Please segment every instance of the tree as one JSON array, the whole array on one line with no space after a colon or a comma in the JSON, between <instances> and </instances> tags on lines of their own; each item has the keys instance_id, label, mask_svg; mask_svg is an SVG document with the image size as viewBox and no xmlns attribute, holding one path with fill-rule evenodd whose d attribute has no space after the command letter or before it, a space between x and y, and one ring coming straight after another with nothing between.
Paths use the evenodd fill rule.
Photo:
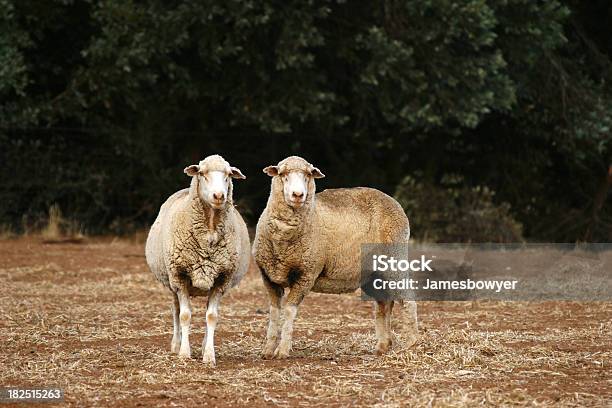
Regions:
<instances>
[{"instance_id":1,"label":"tree","mask_svg":"<svg viewBox=\"0 0 612 408\"><path fill-rule=\"evenodd\" d=\"M185 183L180 169L210 152L221 152L255 178L237 191L244 207L255 218L265 202L268 180L259 173L262 167L292 153L302 154L329 170L322 186L369 184L391 193L406 175L419 173L426 182L437 186L450 174L461 174L466 188L484 185L497 192L494 199L512 204L510 211L525 227L526 236L536 239L579 239L593 219L589 205L599 210L589 239L609 239L610 205L597 205L596 195L610 163L610 49L607 43L611 28L603 22L610 8L604 1L593 2L508 0L437 0L365 2L321 1L260 2L250 1L70 1L0 0L4 30L0 34L0 121L2 198L8 203L0 213L0 221L13 224L38 218L54 203L92 230L123 230L149 223L164 197ZM584 195L591 197L592 204L585 205Z\"/></svg>"}]
</instances>

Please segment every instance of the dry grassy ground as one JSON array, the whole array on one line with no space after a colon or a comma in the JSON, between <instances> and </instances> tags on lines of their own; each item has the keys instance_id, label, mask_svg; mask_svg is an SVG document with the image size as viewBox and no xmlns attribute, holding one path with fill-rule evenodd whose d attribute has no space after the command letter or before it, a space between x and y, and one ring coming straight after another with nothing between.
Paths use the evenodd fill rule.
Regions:
<instances>
[{"instance_id":1,"label":"dry grassy ground","mask_svg":"<svg viewBox=\"0 0 612 408\"><path fill-rule=\"evenodd\" d=\"M422 406L531 405L578 406L610 406L612 402L612 305L608 303L514 303L486 302L472 303L426 302L419 305L422 337L416 346L408 351L397 347L381 359L370 354L375 342L371 307L356 296L310 295L305 301L297 319L293 357L284 361L265 361L259 358L266 322L266 299L258 276L252 268L240 287L224 298L216 339L217 369L206 368L201 362L201 343L204 331L204 299L196 299L192 340L193 358L184 362L168 352L171 333L170 301L145 265L142 245L120 242L44 244L35 238L0 241L0 315L0 386L29 386L58 385L64 388L68 406L228 406L237 404L294 406L335 405Z\"/></svg>"}]
</instances>

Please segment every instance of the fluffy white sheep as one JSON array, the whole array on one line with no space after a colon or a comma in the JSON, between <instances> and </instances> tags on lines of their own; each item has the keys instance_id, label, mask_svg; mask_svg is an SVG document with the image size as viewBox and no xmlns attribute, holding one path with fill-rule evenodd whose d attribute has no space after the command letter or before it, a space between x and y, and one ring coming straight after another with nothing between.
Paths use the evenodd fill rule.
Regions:
<instances>
[{"instance_id":1,"label":"fluffy white sheep","mask_svg":"<svg viewBox=\"0 0 612 408\"><path fill-rule=\"evenodd\" d=\"M264 172L273 178L270 195L265 209L258 222L253 248L253 253L261 274L270 299L269 323L263 354L264 358L286 358L290 352L294 319L301 301L311 291L326 293L341 293L352 292L360 287L360 251L362 243L407 243L410 231L408 219L400 205L392 198L377 190L369 188L351 188L326 190L315 195L315 179L324 177L320 170L300 157L292 156L283 160L275 166L265 167ZM393 301L385 302L375 302L376 331L378 340L375 350L378 354L386 352L392 344L390 321ZM417 340L416 302L405 302L404 327L407 331L409 346ZM281 299L286 293L286 297L282 311L284 320L280 329Z\"/></svg>"},{"instance_id":2,"label":"fluffy white sheep","mask_svg":"<svg viewBox=\"0 0 612 408\"><path fill-rule=\"evenodd\" d=\"M215 366L214 333L218 317L219 302L226 290L236 285L247 271L250 257L250 242L246 226L240 214L234 207L232 178L245 179L244 175L219 155L212 155L197 164L186 167L183 171L192 178L190 187L171 195L162 206L158 216L151 228L147 239L145 251L148 265L156 277L171 293L174 330L170 350L182 357L191 357L189 338L191 315L190 296L208 296L206 317L207 327L203 348L203 362Z\"/></svg>"}]
</instances>

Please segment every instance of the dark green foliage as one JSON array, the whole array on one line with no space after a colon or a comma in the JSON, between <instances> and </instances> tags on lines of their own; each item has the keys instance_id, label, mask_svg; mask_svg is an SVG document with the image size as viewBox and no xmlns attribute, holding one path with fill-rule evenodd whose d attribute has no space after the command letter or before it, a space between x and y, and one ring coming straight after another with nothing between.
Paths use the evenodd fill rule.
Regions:
<instances>
[{"instance_id":1,"label":"dark green foliage","mask_svg":"<svg viewBox=\"0 0 612 408\"><path fill-rule=\"evenodd\" d=\"M420 174L419 182L429 190L443 189L446 174L462 175L457 190L469 195L478 186L496 191L496 196L471 195L491 209L510 202L503 214L520 221L529 240L612 240L612 211L607 173L612 161L612 60L612 7L607 1L437 0L362 2L324 1L157 1L0 0L0 201L0 223L18 226L41 217L56 202L64 214L79 221L90 231L127 231L150 223L164 197L189 183L181 169L209 154L219 152L244 171L249 180L235 183L241 209L254 221L265 203L270 182L260 169L292 153L301 154L318 165L328 176L319 187L369 185L391 193L407 175Z\"/></svg>"},{"instance_id":2,"label":"dark green foliage","mask_svg":"<svg viewBox=\"0 0 612 408\"><path fill-rule=\"evenodd\" d=\"M470 242L474 243L487 242L505 243L522 241L522 226L510 215L510 206L506 203L494 204L495 193L486 187L479 186L470 188L462 186L462 178L449 176L445 177L439 186L419 182L408 175L398 186L395 197L410 215L411 228L419 233L418 238L426 241L437 242Z\"/></svg>"}]
</instances>

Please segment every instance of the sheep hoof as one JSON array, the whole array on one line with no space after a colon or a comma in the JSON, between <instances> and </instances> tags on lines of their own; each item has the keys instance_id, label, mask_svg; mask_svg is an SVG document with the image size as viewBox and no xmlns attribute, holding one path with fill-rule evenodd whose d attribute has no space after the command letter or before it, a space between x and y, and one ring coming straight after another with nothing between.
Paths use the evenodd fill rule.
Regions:
<instances>
[{"instance_id":1,"label":"sheep hoof","mask_svg":"<svg viewBox=\"0 0 612 408\"><path fill-rule=\"evenodd\" d=\"M184 359L188 359L191 358L191 353L190 349L181 349L178 354L179 357Z\"/></svg>"},{"instance_id":2,"label":"sheep hoof","mask_svg":"<svg viewBox=\"0 0 612 408\"><path fill-rule=\"evenodd\" d=\"M289 357L289 350L282 348L279 345L274 352L273 357L273 358L278 359L285 359Z\"/></svg>"},{"instance_id":3,"label":"sheep hoof","mask_svg":"<svg viewBox=\"0 0 612 408\"><path fill-rule=\"evenodd\" d=\"M270 339L266 339L266 342L263 348L262 354L262 358L265 359L270 359L274 358L274 354L278 344L278 339L274 338Z\"/></svg>"},{"instance_id":4,"label":"sheep hoof","mask_svg":"<svg viewBox=\"0 0 612 408\"><path fill-rule=\"evenodd\" d=\"M390 348L391 344L391 340L389 338L389 340L382 342L379 341L376 346L375 350L375 354L380 356L381 355L385 354Z\"/></svg>"},{"instance_id":5,"label":"sheep hoof","mask_svg":"<svg viewBox=\"0 0 612 408\"><path fill-rule=\"evenodd\" d=\"M405 342L404 341L404 345L406 348L410 348L416 344L418 340L418 334L412 334L408 336L407 335Z\"/></svg>"},{"instance_id":6,"label":"sheep hoof","mask_svg":"<svg viewBox=\"0 0 612 408\"><path fill-rule=\"evenodd\" d=\"M283 352L278 352L280 353L275 353L274 358L277 359L287 359L289 357L289 353Z\"/></svg>"},{"instance_id":7,"label":"sheep hoof","mask_svg":"<svg viewBox=\"0 0 612 408\"><path fill-rule=\"evenodd\" d=\"M171 353L178 354L179 354L180 348L180 343L171 343L171 349L170 347Z\"/></svg>"},{"instance_id":8,"label":"sheep hoof","mask_svg":"<svg viewBox=\"0 0 612 408\"><path fill-rule=\"evenodd\" d=\"M216 365L215 357L214 354L205 353L203 356L203 363L207 366L211 368L214 368Z\"/></svg>"}]
</instances>

